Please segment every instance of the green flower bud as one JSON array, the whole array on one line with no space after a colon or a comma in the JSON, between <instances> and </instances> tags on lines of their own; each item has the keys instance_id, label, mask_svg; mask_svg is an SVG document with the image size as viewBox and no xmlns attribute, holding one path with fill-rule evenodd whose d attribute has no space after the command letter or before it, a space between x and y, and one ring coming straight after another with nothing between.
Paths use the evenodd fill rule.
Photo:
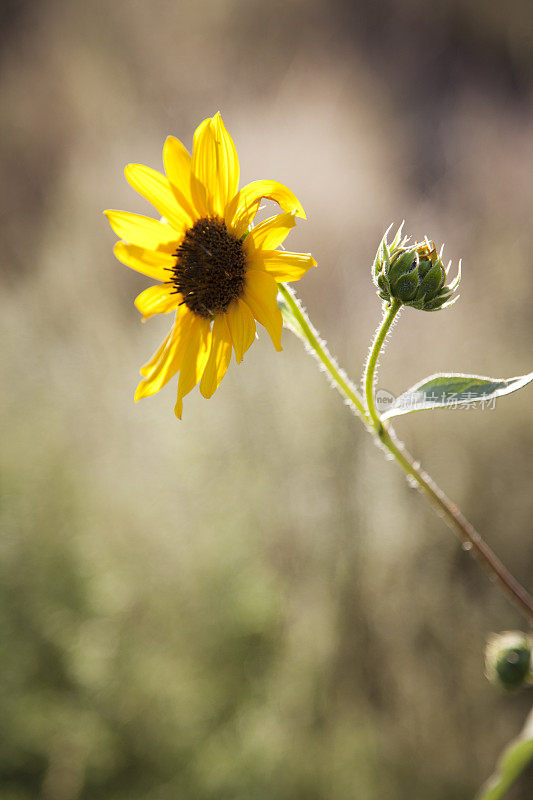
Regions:
<instances>
[{"instance_id":1,"label":"green flower bud","mask_svg":"<svg viewBox=\"0 0 533 800\"><path fill-rule=\"evenodd\" d=\"M509 631L492 636L488 641L485 654L486 675L490 681L508 690L515 690L525 685L532 680L532 656L531 651L533 643L533 639L522 632L514 631Z\"/></svg>"},{"instance_id":2,"label":"green flower bud","mask_svg":"<svg viewBox=\"0 0 533 800\"><path fill-rule=\"evenodd\" d=\"M389 305L394 299L405 305L424 311L435 311L451 305L459 297L454 295L460 281L460 262L457 277L447 286L446 282L451 262L445 267L442 261L442 248L438 254L434 243L427 239L409 245L409 239L402 236L403 222L390 245L387 240L388 230L382 240L375 258L372 271L373 280L378 289L378 295Z\"/></svg>"}]
</instances>

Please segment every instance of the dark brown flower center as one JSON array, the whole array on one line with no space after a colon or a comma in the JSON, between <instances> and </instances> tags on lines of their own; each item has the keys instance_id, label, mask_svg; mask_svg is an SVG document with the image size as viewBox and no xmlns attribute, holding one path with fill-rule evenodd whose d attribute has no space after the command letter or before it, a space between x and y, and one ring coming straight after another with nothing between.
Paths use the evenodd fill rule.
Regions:
<instances>
[{"instance_id":1,"label":"dark brown flower center","mask_svg":"<svg viewBox=\"0 0 533 800\"><path fill-rule=\"evenodd\" d=\"M226 312L231 302L241 296L244 288L246 263L243 242L227 230L226 223L222 219L214 217L209 217L198 220L187 232L176 253L176 262L172 270L173 275L171 280L176 292L182 293L183 301L190 310L201 317L209 318L219 313Z\"/></svg>"}]
</instances>

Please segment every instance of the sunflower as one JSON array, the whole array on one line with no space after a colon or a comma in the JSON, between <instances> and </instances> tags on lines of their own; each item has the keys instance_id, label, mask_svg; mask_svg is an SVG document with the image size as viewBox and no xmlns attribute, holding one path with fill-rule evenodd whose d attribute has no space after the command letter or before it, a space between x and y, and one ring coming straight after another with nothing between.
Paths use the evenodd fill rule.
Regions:
<instances>
[{"instance_id":1,"label":"sunflower","mask_svg":"<svg viewBox=\"0 0 533 800\"><path fill-rule=\"evenodd\" d=\"M175 414L181 420L184 397L200 382L200 392L207 399L214 394L226 372L234 350L236 362L240 363L256 336L256 321L266 328L277 351L281 351L282 316L277 304L277 283L298 280L316 263L309 254L293 253L277 249L294 226L296 216L306 218L300 202L286 186L271 180L254 181L239 190L239 162L234 144L218 112L214 117L204 120L195 131L192 158L182 143L172 135L167 138L162 152L166 175L143 165L131 164L125 167L125 176L131 186L150 202L161 216L159 220L123 211L109 210L105 212L114 231L121 239L114 247L115 256L125 265L161 283L145 289L134 301L144 320L158 313L175 313L172 329L149 361L140 370L143 377L135 392L135 400L152 395L179 373ZM253 222L263 197L277 202L283 211L254 226Z\"/></svg>"}]
</instances>

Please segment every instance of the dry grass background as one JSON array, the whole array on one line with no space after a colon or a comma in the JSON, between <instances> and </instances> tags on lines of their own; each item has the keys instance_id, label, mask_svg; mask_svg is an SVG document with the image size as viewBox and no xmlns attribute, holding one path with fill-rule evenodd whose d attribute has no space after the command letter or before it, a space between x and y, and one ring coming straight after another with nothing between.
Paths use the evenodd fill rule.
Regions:
<instances>
[{"instance_id":1,"label":"dry grass background","mask_svg":"<svg viewBox=\"0 0 533 800\"><path fill-rule=\"evenodd\" d=\"M510 376L531 370L531 211L533 207L533 18L530 3L463 0L434 4L413 0L262 3L256 0L41 2L5 3L1 28L2 204L1 538L0 786L2 799L203 800L460 800L470 798L527 712L528 695L503 696L483 679L482 653L487 633L522 623L393 466L387 464L288 332L280 356L262 335L241 368L232 368L213 401L189 395L181 425L173 418L173 388L135 406L131 403L139 365L153 352L167 323L156 319L142 327L131 301L147 282L115 262L103 207L149 211L121 178L129 160L160 167L162 141L170 131L189 144L198 121L219 109L239 148L243 182L265 176L283 181L299 195L310 219L292 234L291 249L312 250L320 266L297 287L314 321L349 372L356 376L380 312L368 268L385 226L406 217L409 232L446 241L447 256L464 262L462 299L446 314L405 312L384 359L380 385L395 393L437 369ZM532 391L502 400L494 411L421 414L398 422L397 430L523 582L531 578ZM533 788L530 774L512 797L527 800Z\"/></svg>"}]
</instances>

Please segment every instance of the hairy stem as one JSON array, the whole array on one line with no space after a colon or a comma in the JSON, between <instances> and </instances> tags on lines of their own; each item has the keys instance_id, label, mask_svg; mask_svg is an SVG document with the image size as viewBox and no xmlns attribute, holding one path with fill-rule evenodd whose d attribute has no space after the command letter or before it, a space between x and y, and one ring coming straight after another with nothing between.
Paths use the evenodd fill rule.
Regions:
<instances>
[{"instance_id":1,"label":"hairy stem","mask_svg":"<svg viewBox=\"0 0 533 800\"><path fill-rule=\"evenodd\" d=\"M366 365L364 378L365 396L368 411L370 415L375 431L378 433L383 429L383 424L375 408L374 399L374 389L375 379L379 356L391 327L402 306L401 302L393 300L389 309L386 310L382 321L376 332L375 336Z\"/></svg>"},{"instance_id":2,"label":"hairy stem","mask_svg":"<svg viewBox=\"0 0 533 800\"><path fill-rule=\"evenodd\" d=\"M381 420L374 401L374 387L378 361L387 335L401 307L400 303L393 302L385 312L382 322L376 333L366 367L364 380L366 407L362 397L333 359L291 289L280 283L279 289L285 303L282 307L285 321L295 334L304 341L310 350L327 371L333 384L349 402L355 412L359 415L366 427L392 455L404 472L428 498L433 506L460 538L464 548L472 553L488 574L530 624L533 620L533 599L507 569L459 509L410 455L391 427Z\"/></svg>"},{"instance_id":3,"label":"hairy stem","mask_svg":"<svg viewBox=\"0 0 533 800\"><path fill-rule=\"evenodd\" d=\"M278 288L286 303L291 318L284 317L294 333L306 343L312 353L327 372L332 383L368 427L369 421L363 399L355 386L338 366L306 314L303 308L291 290L283 284L279 284ZM297 329L292 323L292 318L297 324Z\"/></svg>"},{"instance_id":4,"label":"hairy stem","mask_svg":"<svg viewBox=\"0 0 533 800\"><path fill-rule=\"evenodd\" d=\"M406 474L412 478L429 499L438 512L442 513L447 523L456 533L462 541L464 549L471 552L488 573L490 579L497 583L509 599L523 615L530 625L533 620L533 599L508 570L481 536L453 502L447 496L429 475L413 459L391 428L382 423L381 431L377 432L381 442L394 457Z\"/></svg>"}]
</instances>

